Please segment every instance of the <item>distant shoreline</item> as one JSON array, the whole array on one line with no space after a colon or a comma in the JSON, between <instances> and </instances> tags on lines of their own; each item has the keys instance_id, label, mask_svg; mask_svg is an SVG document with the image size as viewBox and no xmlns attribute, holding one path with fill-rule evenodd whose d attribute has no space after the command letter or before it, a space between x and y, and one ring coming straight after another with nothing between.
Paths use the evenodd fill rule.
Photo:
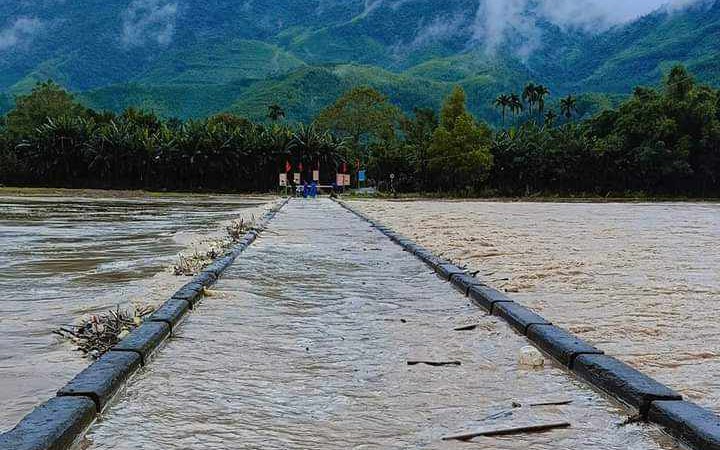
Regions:
<instances>
[{"instance_id":1,"label":"distant shoreline","mask_svg":"<svg viewBox=\"0 0 720 450\"><path fill-rule=\"evenodd\" d=\"M374 200L383 200L401 202L429 201L450 202L479 202L534 203L665 203L669 202L694 203L720 203L720 198L661 197L625 196L602 197L598 196L560 196L544 195L521 197L508 196L468 197L461 197L448 194L441 195L431 194L401 194L396 198L386 194L372 196L351 194L342 196L349 200L369 201ZM72 188L59 188L15 187L1 186L0 191L0 196L47 197L66 197L71 196L90 198L133 198L184 197L237 196L251 198L262 198L278 195L272 192L264 193L244 193L210 192L201 191L193 192L131 190Z\"/></svg>"},{"instance_id":2,"label":"distant shoreline","mask_svg":"<svg viewBox=\"0 0 720 450\"><path fill-rule=\"evenodd\" d=\"M447 202L494 202L517 203L672 203L720 203L720 198L710 197L706 198L672 197L650 197L634 196L620 197L580 196L576 197L568 196L539 196L517 197L513 196L465 197L446 195L418 194L405 194L394 197L385 195L377 196L369 196L348 194L343 197L349 200L363 201L370 200L380 200L398 202L432 201Z\"/></svg>"},{"instance_id":3,"label":"distant shoreline","mask_svg":"<svg viewBox=\"0 0 720 450\"><path fill-rule=\"evenodd\" d=\"M250 198L262 198L273 196L273 193L230 193L197 191L199 192L163 191L129 190L76 188L20 187L0 186L0 196L51 197L62 197L73 196L89 198L130 198L187 197L230 196L240 196Z\"/></svg>"}]
</instances>

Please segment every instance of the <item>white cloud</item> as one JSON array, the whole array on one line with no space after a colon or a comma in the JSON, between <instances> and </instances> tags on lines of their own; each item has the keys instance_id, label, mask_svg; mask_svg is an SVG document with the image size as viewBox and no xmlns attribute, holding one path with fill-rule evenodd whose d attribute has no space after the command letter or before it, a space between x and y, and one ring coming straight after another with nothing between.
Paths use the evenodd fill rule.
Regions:
<instances>
[{"instance_id":1,"label":"white cloud","mask_svg":"<svg viewBox=\"0 0 720 450\"><path fill-rule=\"evenodd\" d=\"M452 2L448 2L434 17L425 18L419 25L414 41L397 44L400 49L409 50L435 40L470 36L470 46L482 46L491 53L504 43L511 42L516 53L522 58L529 56L533 50L542 45L539 21L547 21L565 29L572 29L590 33L605 31L614 26L629 22L661 9L670 12L697 3L711 3L718 0L477 0L477 7L470 11L453 9ZM320 4L329 1L353 1L363 7L362 17L383 13L382 9L397 9L404 5L428 0L319 0Z\"/></svg>"},{"instance_id":2,"label":"white cloud","mask_svg":"<svg viewBox=\"0 0 720 450\"><path fill-rule=\"evenodd\" d=\"M27 44L43 27L43 23L39 19L22 17L17 19L5 29L0 30L0 51L6 50L17 46Z\"/></svg>"},{"instance_id":3,"label":"white cloud","mask_svg":"<svg viewBox=\"0 0 720 450\"><path fill-rule=\"evenodd\" d=\"M632 1L622 0L556 0L539 2L538 11L539 15L562 27L573 27L589 31L601 31L616 25L628 22L659 9L665 9L670 11L685 7L699 1L695 0L636 0Z\"/></svg>"},{"instance_id":4,"label":"white cloud","mask_svg":"<svg viewBox=\"0 0 720 450\"><path fill-rule=\"evenodd\" d=\"M142 46L149 43L165 46L170 44L174 36L179 7L177 2L165 0L133 0L123 14L123 30L122 43L129 47Z\"/></svg>"},{"instance_id":5,"label":"white cloud","mask_svg":"<svg viewBox=\"0 0 720 450\"><path fill-rule=\"evenodd\" d=\"M590 33L601 32L618 25L630 22L658 10L670 12L695 4L710 3L714 0L555 0L478 0L479 4L473 27L473 42L482 44L488 52L495 52L501 44L512 41L519 56L525 58L536 48L542 45L540 31L537 25L539 20L544 20L566 29L575 29Z\"/></svg>"}]
</instances>

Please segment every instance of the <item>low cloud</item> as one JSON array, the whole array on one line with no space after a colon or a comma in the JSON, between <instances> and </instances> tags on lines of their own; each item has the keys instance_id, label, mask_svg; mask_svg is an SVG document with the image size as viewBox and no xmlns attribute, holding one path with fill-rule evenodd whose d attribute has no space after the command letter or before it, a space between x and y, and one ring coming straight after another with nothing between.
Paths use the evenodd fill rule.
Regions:
<instances>
[{"instance_id":1,"label":"low cloud","mask_svg":"<svg viewBox=\"0 0 720 450\"><path fill-rule=\"evenodd\" d=\"M557 0L540 2L538 6L538 12L540 16L564 28L577 28L589 32L603 31L613 26L631 21L658 10L672 11L686 7L700 2L696 0L637 0L633 1L621 0Z\"/></svg>"},{"instance_id":2,"label":"low cloud","mask_svg":"<svg viewBox=\"0 0 720 450\"><path fill-rule=\"evenodd\" d=\"M472 47L482 46L491 54L504 44L511 43L516 54L523 59L528 57L534 50L542 45L542 33L538 23L548 22L566 30L574 30L592 34L606 31L615 26L630 22L658 10L669 12L701 3L710 4L720 0L478 0L474 9L460 11L449 3L439 11L435 17L426 17L420 25L413 42L398 43L399 47L409 50L435 40L450 39L468 39ZM395 10L403 6L409 6L422 0L353 0L363 7L362 17L383 13L388 9Z\"/></svg>"},{"instance_id":3,"label":"low cloud","mask_svg":"<svg viewBox=\"0 0 720 450\"><path fill-rule=\"evenodd\" d=\"M538 26L538 21L546 21L565 29L572 29L590 33L599 33L657 11L672 12L692 5L714 3L715 0L527 0L480 0L474 25L472 41L481 44L491 53L497 50L500 45L507 42L514 42L517 54L524 59L535 49L542 45L540 30Z\"/></svg>"},{"instance_id":4,"label":"low cloud","mask_svg":"<svg viewBox=\"0 0 720 450\"><path fill-rule=\"evenodd\" d=\"M128 47L136 47L151 44L166 46L172 42L175 32L179 7L178 2L163 0L133 0L123 14L123 28L122 43Z\"/></svg>"},{"instance_id":5,"label":"low cloud","mask_svg":"<svg viewBox=\"0 0 720 450\"><path fill-rule=\"evenodd\" d=\"M43 29L43 22L38 19L22 17L23 18L18 18L7 27L0 30L0 51L7 50L20 45L26 45Z\"/></svg>"},{"instance_id":6,"label":"low cloud","mask_svg":"<svg viewBox=\"0 0 720 450\"><path fill-rule=\"evenodd\" d=\"M417 48L437 40L460 36L462 33L465 19L461 14L457 14L451 17L439 17L434 19L428 24L424 26L420 26L418 31L412 43L409 44L409 49Z\"/></svg>"}]
</instances>

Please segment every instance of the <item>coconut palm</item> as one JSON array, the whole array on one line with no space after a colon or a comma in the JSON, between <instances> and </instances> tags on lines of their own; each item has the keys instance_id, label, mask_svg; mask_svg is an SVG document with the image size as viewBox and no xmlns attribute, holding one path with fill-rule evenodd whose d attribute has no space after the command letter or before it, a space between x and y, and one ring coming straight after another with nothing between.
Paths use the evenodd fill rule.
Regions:
<instances>
[{"instance_id":1,"label":"coconut palm","mask_svg":"<svg viewBox=\"0 0 720 450\"><path fill-rule=\"evenodd\" d=\"M552 127L557 119L557 114L552 110L550 110L545 113L544 118L544 122L547 127Z\"/></svg>"},{"instance_id":2,"label":"coconut palm","mask_svg":"<svg viewBox=\"0 0 720 450\"><path fill-rule=\"evenodd\" d=\"M328 131L319 129L316 124L307 125L301 124L292 134L291 138L287 144L286 149L292 159L303 163L304 167L315 167L320 164L323 167L336 167L343 158L347 147L347 141L335 137Z\"/></svg>"},{"instance_id":3,"label":"coconut palm","mask_svg":"<svg viewBox=\"0 0 720 450\"><path fill-rule=\"evenodd\" d=\"M494 105L502 110L503 128L505 128L506 118L506 113L507 109L511 106L511 96L506 94L502 94L495 99Z\"/></svg>"},{"instance_id":4,"label":"coconut palm","mask_svg":"<svg viewBox=\"0 0 720 450\"><path fill-rule=\"evenodd\" d=\"M35 176L55 182L59 185L73 185L83 180L87 175L87 166L84 154L84 148L95 132L97 126L93 120L80 117L73 117L63 116L56 118L48 118L44 124L37 128L30 138L20 143L17 148L26 155L29 165Z\"/></svg>"},{"instance_id":5,"label":"coconut palm","mask_svg":"<svg viewBox=\"0 0 720 450\"><path fill-rule=\"evenodd\" d=\"M534 104L537 102L537 86L533 82L529 82L525 87L522 93L522 99L528 103L529 107L529 112L532 116Z\"/></svg>"},{"instance_id":6,"label":"coconut palm","mask_svg":"<svg viewBox=\"0 0 720 450\"><path fill-rule=\"evenodd\" d=\"M510 96L510 103L509 107L514 117L517 117L524 109L524 105L520 97L517 94L513 93Z\"/></svg>"},{"instance_id":7,"label":"coconut palm","mask_svg":"<svg viewBox=\"0 0 720 450\"><path fill-rule=\"evenodd\" d=\"M577 112L577 100L573 95L569 95L560 101L560 108L562 112L566 119L571 120L575 112Z\"/></svg>"},{"instance_id":8,"label":"coconut palm","mask_svg":"<svg viewBox=\"0 0 720 450\"><path fill-rule=\"evenodd\" d=\"M536 101L538 105L538 112L541 117L544 112L545 106L545 98L550 94L550 90L546 86L542 85L537 85L535 89L535 93Z\"/></svg>"}]
</instances>

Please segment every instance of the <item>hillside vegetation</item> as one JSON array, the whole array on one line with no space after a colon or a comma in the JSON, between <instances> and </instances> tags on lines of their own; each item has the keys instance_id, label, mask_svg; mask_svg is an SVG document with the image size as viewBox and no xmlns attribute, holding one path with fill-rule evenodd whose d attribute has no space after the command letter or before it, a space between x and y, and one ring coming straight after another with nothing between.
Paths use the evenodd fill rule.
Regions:
<instances>
[{"instance_id":1,"label":"hillside vegetation","mask_svg":"<svg viewBox=\"0 0 720 450\"><path fill-rule=\"evenodd\" d=\"M289 121L302 121L314 116L340 94L352 86L369 85L387 94L392 102L408 113L414 105L439 108L441 99L458 83L466 90L470 111L497 126L502 118L490 105L498 92L516 90L531 81L546 83L556 100L570 93L585 93L581 115L617 104L618 96L628 96L635 85L654 85L675 64L684 63L700 81L720 85L720 3L704 1L697 6L671 13L658 12L631 23L596 34L585 33L538 21L540 43L527 54L518 54L523 42L511 39L490 53L482 41L475 40L472 28L478 8L478 0L380 2L368 11L362 0L279 0L275 2L212 0L200 2L118 0L110 3L82 0L70 2L0 2L0 29L11 30L19 41L14 46L0 50L0 111L9 109L11 96L29 92L37 82L51 79L78 95L90 108L118 112L133 104L152 109L163 117L198 118L228 110L257 119L262 118L269 103L283 104Z\"/></svg>"},{"instance_id":2,"label":"hillside vegetation","mask_svg":"<svg viewBox=\"0 0 720 450\"><path fill-rule=\"evenodd\" d=\"M318 106L328 104L313 119L301 124L285 121L287 112L279 103L266 106L265 115L254 121L229 112L198 120L164 119L150 112L128 107L120 114L89 109L53 82L38 84L29 95L18 96L16 105L0 122L0 184L87 188L129 188L243 192L272 190L279 184L278 175L296 173L309 182L317 169L324 184L334 183L336 173L349 173L357 184L359 170L367 170L369 183L389 192L429 192L461 196L494 195L693 196L720 196L720 91L697 82L684 66L676 65L669 72L658 89L637 87L631 96L584 120L579 117L581 108L598 103L598 98L568 95L552 102L548 86L530 82L518 90L499 92L492 104L502 119L497 130L468 111L467 92L459 83L443 96L441 109L423 107L442 94L437 82L426 80L408 87L403 75L387 74L384 88L401 98L418 100L399 107L380 91L366 84L355 88L348 80L363 83L376 78L381 69L353 66L307 67L285 78L285 91L275 89L283 84L267 81L266 87L301 114L303 109L292 94L300 90L313 97ZM234 108L248 116L264 103L259 97L254 104L237 103Z\"/></svg>"}]
</instances>

